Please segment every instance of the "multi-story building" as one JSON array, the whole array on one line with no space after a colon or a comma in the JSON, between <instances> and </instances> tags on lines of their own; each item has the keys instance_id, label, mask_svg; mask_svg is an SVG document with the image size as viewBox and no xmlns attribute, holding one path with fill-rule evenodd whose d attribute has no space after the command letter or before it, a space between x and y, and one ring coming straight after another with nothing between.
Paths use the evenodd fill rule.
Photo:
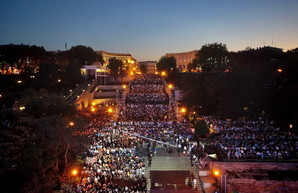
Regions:
<instances>
[{"instance_id":1,"label":"multi-story building","mask_svg":"<svg viewBox=\"0 0 298 193\"><path fill-rule=\"evenodd\" d=\"M111 58L115 58L122 61L124 65L124 68L131 70L137 67L137 60L133 58L131 54L116 53L112 53L104 51L96 51L97 53L102 55L104 61L103 66L103 68L106 68L109 62L110 57Z\"/></svg>"},{"instance_id":2,"label":"multi-story building","mask_svg":"<svg viewBox=\"0 0 298 193\"><path fill-rule=\"evenodd\" d=\"M147 73L149 73L153 74L157 72L157 66L156 68L157 61L143 61L138 63L139 65L139 69L141 65L145 65L147 69Z\"/></svg>"},{"instance_id":3,"label":"multi-story building","mask_svg":"<svg viewBox=\"0 0 298 193\"><path fill-rule=\"evenodd\" d=\"M196 56L197 52L198 52L197 50L193 50L193 51L177 53L169 53L165 54L165 57L174 57L176 60L177 68L180 69L181 72L185 72L188 71L187 67L192 61Z\"/></svg>"}]
</instances>

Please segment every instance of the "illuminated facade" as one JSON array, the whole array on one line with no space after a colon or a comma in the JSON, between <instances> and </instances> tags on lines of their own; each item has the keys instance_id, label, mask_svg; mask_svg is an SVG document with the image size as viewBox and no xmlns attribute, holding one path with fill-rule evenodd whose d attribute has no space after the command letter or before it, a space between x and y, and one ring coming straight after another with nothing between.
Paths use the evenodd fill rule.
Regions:
<instances>
[{"instance_id":1,"label":"illuminated facade","mask_svg":"<svg viewBox=\"0 0 298 193\"><path fill-rule=\"evenodd\" d=\"M107 68L108 63L110 58L115 58L122 61L124 65L124 68L132 69L137 67L137 60L133 58L131 54L113 53L111 53L103 51L97 51L97 53L102 55L104 61L103 68Z\"/></svg>"},{"instance_id":2,"label":"illuminated facade","mask_svg":"<svg viewBox=\"0 0 298 193\"><path fill-rule=\"evenodd\" d=\"M110 74L110 70L108 69L103 68L101 63L99 62L95 62L91 65L86 65L81 68L81 74L84 75L91 77L94 77L95 80L97 80L98 84L103 84L107 83L109 74Z\"/></svg>"},{"instance_id":3,"label":"illuminated facade","mask_svg":"<svg viewBox=\"0 0 298 193\"><path fill-rule=\"evenodd\" d=\"M164 56L167 57L173 57L177 60L176 61L177 66L176 67L182 71L180 72L184 72L188 71L187 67L189 63L191 63L194 58L195 58L198 51L197 50L193 50L193 51L177 53L168 53Z\"/></svg>"},{"instance_id":4,"label":"illuminated facade","mask_svg":"<svg viewBox=\"0 0 298 193\"><path fill-rule=\"evenodd\" d=\"M153 74L157 72L157 66L156 68L157 61L142 61L144 62L139 62L139 68L141 65L145 65L147 69L147 73L149 73Z\"/></svg>"}]
</instances>

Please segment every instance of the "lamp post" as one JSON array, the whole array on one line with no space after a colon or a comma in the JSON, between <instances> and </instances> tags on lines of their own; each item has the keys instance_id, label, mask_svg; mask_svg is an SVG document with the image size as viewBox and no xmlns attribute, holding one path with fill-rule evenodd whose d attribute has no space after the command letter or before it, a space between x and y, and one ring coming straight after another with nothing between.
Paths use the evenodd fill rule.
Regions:
<instances>
[{"instance_id":1,"label":"lamp post","mask_svg":"<svg viewBox=\"0 0 298 193\"><path fill-rule=\"evenodd\" d=\"M213 174L216 180L216 183L219 176L220 178L220 192L222 193L226 193L227 191L227 176L226 172L222 172L222 174L219 170L215 169L214 171L213 169Z\"/></svg>"}]
</instances>

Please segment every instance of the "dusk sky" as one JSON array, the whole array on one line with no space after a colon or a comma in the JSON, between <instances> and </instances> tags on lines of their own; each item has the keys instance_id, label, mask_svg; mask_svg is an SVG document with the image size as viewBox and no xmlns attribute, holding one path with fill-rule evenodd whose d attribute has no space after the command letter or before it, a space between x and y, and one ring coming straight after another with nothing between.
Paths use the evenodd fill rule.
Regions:
<instances>
[{"instance_id":1,"label":"dusk sky","mask_svg":"<svg viewBox=\"0 0 298 193\"><path fill-rule=\"evenodd\" d=\"M236 51L243 50L248 46L255 48L267 45L282 48L286 50L298 47L298 0L292 0L199 0L79 0L0 0L0 44L25 44L43 46L47 51L64 50L65 41L69 47L77 45L84 45L92 47L96 51L103 50L118 53L131 53L138 61L151 60L157 60L166 53L199 50L203 44L218 42L226 44L229 51Z\"/></svg>"}]
</instances>

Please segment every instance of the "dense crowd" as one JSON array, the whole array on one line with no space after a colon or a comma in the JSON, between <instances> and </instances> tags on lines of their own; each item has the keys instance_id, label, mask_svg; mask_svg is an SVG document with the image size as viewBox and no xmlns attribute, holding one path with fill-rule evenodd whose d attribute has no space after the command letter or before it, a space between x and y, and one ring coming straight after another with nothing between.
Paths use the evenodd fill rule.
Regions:
<instances>
[{"instance_id":1,"label":"dense crowd","mask_svg":"<svg viewBox=\"0 0 298 193\"><path fill-rule=\"evenodd\" d=\"M144 74L146 75L141 75L135 78L130 84L129 88L129 93L126 95L124 104L122 104L123 109L121 109L120 116L121 120L148 121L161 121L169 119L169 114L173 115L174 114L169 112L169 97L165 90L165 83L161 77L153 74Z\"/></svg>"},{"instance_id":2,"label":"dense crowd","mask_svg":"<svg viewBox=\"0 0 298 193\"><path fill-rule=\"evenodd\" d=\"M145 164L143 159L136 150L136 146L139 141L135 138L122 133L112 124L108 124L102 127L97 127L97 125L102 125L95 120L85 129L95 131L91 136L92 143L88 148L85 155L84 172L87 175L82 178L80 184L76 187L76 192L82 193L101 192L137 192L141 193L146 191L146 178L144 177L145 171Z\"/></svg>"},{"instance_id":3,"label":"dense crowd","mask_svg":"<svg viewBox=\"0 0 298 193\"><path fill-rule=\"evenodd\" d=\"M92 143L86 151L85 157L84 170L84 175L76 189L77 193L106 192L137 192L141 193L146 191L145 164L143 156L148 155L148 167L151 167L152 158L156 153L156 147L162 145L169 151L172 146L176 147L178 152L185 155L193 155L197 145L192 138L192 134L186 122L178 122L173 119L165 121L167 119L169 106L169 100L165 91L164 81L159 76L153 75L142 75L131 82L129 94L125 97L126 99L122 109L123 113L117 122L114 122L102 124L102 121L96 120L89 124L84 133L90 135ZM155 97L149 97L144 99L143 96L148 94ZM175 110L175 106L172 100L172 109ZM144 148L148 151L143 152ZM149 94L147 89L150 88ZM132 95L135 99L130 98Z\"/></svg>"},{"instance_id":4,"label":"dense crowd","mask_svg":"<svg viewBox=\"0 0 298 193\"><path fill-rule=\"evenodd\" d=\"M206 122L215 131L209 138L208 142L218 147L222 151L224 156L228 159L294 159L298 158L298 137L292 133L288 131L281 130L280 128L274 126L273 123L262 119L254 121L242 121L220 120L213 117L205 117Z\"/></svg>"}]
</instances>

